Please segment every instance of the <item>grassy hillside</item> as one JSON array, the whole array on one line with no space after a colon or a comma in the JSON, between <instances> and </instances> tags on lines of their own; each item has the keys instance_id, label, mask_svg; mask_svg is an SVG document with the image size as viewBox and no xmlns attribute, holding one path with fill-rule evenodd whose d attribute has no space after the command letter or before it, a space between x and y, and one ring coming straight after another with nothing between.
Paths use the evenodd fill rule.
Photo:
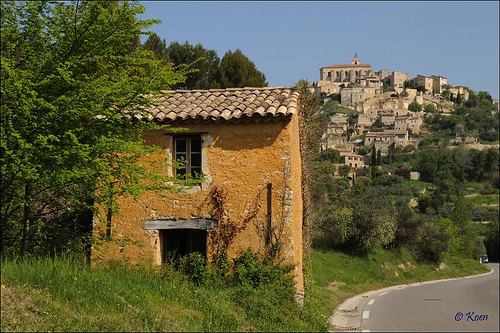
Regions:
<instances>
[{"instance_id":1,"label":"grassy hillside","mask_svg":"<svg viewBox=\"0 0 500 333\"><path fill-rule=\"evenodd\" d=\"M342 301L360 292L390 285L473 274L487 271L486 267L472 260L448 259L444 270L438 271L431 265L416 264L409 254L382 250L364 258L352 257L338 252L313 250L312 254L313 270L313 288L302 310L294 304L293 296L281 282L254 288L247 286L210 285L198 286L188 281L175 271L164 268L160 269L133 268L116 265L92 269L69 259L42 259L20 262L5 259L2 263L2 287L1 291L2 331L326 331L328 318Z\"/></svg>"},{"instance_id":2,"label":"grassy hillside","mask_svg":"<svg viewBox=\"0 0 500 333\"><path fill-rule=\"evenodd\" d=\"M406 251L398 251L378 249L376 252L365 257L353 257L340 252L333 251L317 250L312 251L312 258L314 274L314 297L321 300L325 315L331 316L335 308L348 298L363 292L395 285L463 276L487 272L488 268L474 260L457 257L452 257L445 259L442 269L438 270L434 265L419 263Z\"/></svg>"},{"instance_id":3,"label":"grassy hillside","mask_svg":"<svg viewBox=\"0 0 500 333\"><path fill-rule=\"evenodd\" d=\"M313 331L325 330L326 325L311 318L308 322L306 313L300 311L286 285L280 282L254 288L247 286L229 286L219 285L197 286L175 271L167 269L130 268L119 265L91 269L68 259L40 259L18 263L6 260L2 261L2 331Z\"/></svg>"}]
</instances>

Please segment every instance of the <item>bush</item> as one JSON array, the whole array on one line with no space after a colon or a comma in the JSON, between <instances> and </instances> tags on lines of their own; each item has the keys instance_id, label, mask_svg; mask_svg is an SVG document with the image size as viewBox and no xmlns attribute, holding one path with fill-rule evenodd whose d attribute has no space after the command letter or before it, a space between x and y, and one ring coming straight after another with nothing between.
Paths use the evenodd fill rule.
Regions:
<instances>
[{"instance_id":1,"label":"bush","mask_svg":"<svg viewBox=\"0 0 500 333\"><path fill-rule=\"evenodd\" d=\"M411 249L415 247L420 237L421 227L421 221L417 217L413 209L409 207L405 202L402 202L397 209L396 222L396 230L394 239L393 243L395 247L400 247L404 246Z\"/></svg>"},{"instance_id":2,"label":"bush","mask_svg":"<svg viewBox=\"0 0 500 333\"><path fill-rule=\"evenodd\" d=\"M186 275L193 283L198 284L202 284L206 283L210 275L209 269L204 256L198 252L194 252L187 255L181 258L179 263L179 267L180 271Z\"/></svg>"},{"instance_id":3,"label":"bush","mask_svg":"<svg viewBox=\"0 0 500 333\"><path fill-rule=\"evenodd\" d=\"M356 255L364 255L371 252L381 245L387 245L393 240L396 227L393 208L386 198L385 193L380 189L373 187L368 187L362 192L347 190L341 195L331 205L327 215L319 220L318 227L322 233L320 237L323 243Z\"/></svg>"},{"instance_id":4,"label":"bush","mask_svg":"<svg viewBox=\"0 0 500 333\"><path fill-rule=\"evenodd\" d=\"M424 112L432 113L436 113L437 111L436 107L432 104L427 104L424 109Z\"/></svg>"},{"instance_id":5,"label":"bush","mask_svg":"<svg viewBox=\"0 0 500 333\"><path fill-rule=\"evenodd\" d=\"M414 101L409 104L408 109L409 111L418 112L422 111L422 105L417 102Z\"/></svg>"},{"instance_id":6,"label":"bush","mask_svg":"<svg viewBox=\"0 0 500 333\"><path fill-rule=\"evenodd\" d=\"M437 265L442 262L445 253L449 251L451 247L451 241L452 235L448 232L447 227L444 223L439 223L437 219L436 221L429 220L424 223L422 230L422 236L417 247L417 256L419 260L432 263Z\"/></svg>"},{"instance_id":7,"label":"bush","mask_svg":"<svg viewBox=\"0 0 500 333\"><path fill-rule=\"evenodd\" d=\"M258 254L253 252L249 248L238 257L233 259L232 273L229 279L234 285L248 285L256 289L258 286L270 284L275 281L292 279L292 286L293 284L293 280L289 274L293 269L293 265L277 265L267 264L260 260Z\"/></svg>"}]
</instances>

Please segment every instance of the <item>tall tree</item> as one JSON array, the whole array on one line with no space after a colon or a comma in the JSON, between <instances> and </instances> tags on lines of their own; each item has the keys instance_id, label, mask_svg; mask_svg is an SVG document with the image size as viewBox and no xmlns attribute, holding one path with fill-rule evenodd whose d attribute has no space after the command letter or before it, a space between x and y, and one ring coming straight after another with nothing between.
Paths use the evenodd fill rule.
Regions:
<instances>
[{"instance_id":1,"label":"tall tree","mask_svg":"<svg viewBox=\"0 0 500 333\"><path fill-rule=\"evenodd\" d=\"M174 88L179 89L207 89L220 88L219 77L219 66L220 60L215 50L206 49L199 43L194 46L190 44L187 41L183 44L172 42L168 47L168 56L171 62L176 66L182 66L186 63L191 71L187 74L187 78L184 83L175 85Z\"/></svg>"},{"instance_id":2,"label":"tall tree","mask_svg":"<svg viewBox=\"0 0 500 333\"><path fill-rule=\"evenodd\" d=\"M238 49L235 52L227 51L220 63L220 81L223 88L244 87L264 87L268 85L265 75L256 68L255 64L251 61Z\"/></svg>"},{"instance_id":3,"label":"tall tree","mask_svg":"<svg viewBox=\"0 0 500 333\"><path fill-rule=\"evenodd\" d=\"M152 51L158 59L169 60L168 53L168 51L165 39L163 39L155 33L151 33L146 41L142 46L143 49Z\"/></svg>"},{"instance_id":4,"label":"tall tree","mask_svg":"<svg viewBox=\"0 0 500 333\"><path fill-rule=\"evenodd\" d=\"M56 243L61 241L65 229L71 237L79 211L87 211L97 202L113 208L113 194L127 192L134 194L139 188L139 178L148 171L132 163L149 150L141 144L142 130L154 126L140 122L135 125L120 112L136 103L149 103L141 95L173 85L184 80L185 76L161 60L155 59L151 51L139 49L137 41L142 30L159 21L151 20L139 20L136 16L144 12L144 7L136 2L107 1L103 2L3 2L1 6L1 218L2 237L1 252L34 253L54 249ZM50 223L60 223L55 227Z\"/></svg>"}]
</instances>

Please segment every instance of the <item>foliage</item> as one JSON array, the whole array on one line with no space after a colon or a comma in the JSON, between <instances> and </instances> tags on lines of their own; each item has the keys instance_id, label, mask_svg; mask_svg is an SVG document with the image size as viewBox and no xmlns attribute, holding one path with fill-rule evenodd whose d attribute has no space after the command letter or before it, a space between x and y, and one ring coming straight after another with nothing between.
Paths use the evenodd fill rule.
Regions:
<instances>
[{"instance_id":1,"label":"foliage","mask_svg":"<svg viewBox=\"0 0 500 333\"><path fill-rule=\"evenodd\" d=\"M111 212L115 211L114 196L124 193L137 195L144 187L140 179L162 176L153 174L162 167L148 169L136 163L143 155L157 151L154 147L147 147L142 144L143 130L160 127L150 123L133 123L120 112L136 104L150 103L141 95L169 87L184 80L184 73L173 69L165 60L155 58L152 52L139 48L139 36L143 30L158 21L137 19L145 7L133 2L2 2L1 60L1 198L2 244L2 252L26 254L29 247L31 254L56 250L49 241L60 236L48 232L69 227L69 237L74 237L82 228L88 232L91 221L85 218L96 202L104 205ZM37 243L46 245L37 249ZM166 164L164 159L158 163Z\"/></svg>"},{"instance_id":2,"label":"foliage","mask_svg":"<svg viewBox=\"0 0 500 333\"><path fill-rule=\"evenodd\" d=\"M436 113L437 111L436 107L432 104L427 104L424 109L424 112L429 113Z\"/></svg>"},{"instance_id":3,"label":"foliage","mask_svg":"<svg viewBox=\"0 0 500 333\"><path fill-rule=\"evenodd\" d=\"M417 102L413 101L415 102L411 102L408 107L408 110L414 112L418 112L422 111L422 105Z\"/></svg>"},{"instance_id":4,"label":"foliage","mask_svg":"<svg viewBox=\"0 0 500 333\"><path fill-rule=\"evenodd\" d=\"M116 332L201 331L326 331L326 318L319 317L319 313L312 301L300 309L294 300L294 289L289 277L279 276L268 284L263 283L254 288L249 285L234 285L230 283L192 283L189 278L165 265L160 267L138 266L117 262L109 262L101 267L90 267L82 262L63 257L39 258L20 261L2 259L2 331L80 331L91 332L112 331Z\"/></svg>"},{"instance_id":5,"label":"foliage","mask_svg":"<svg viewBox=\"0 0 500 333\"><path fill-rule=\"evenodd\" d=\"M444 256L451 249L451 236L447 229L450 227L451 221L444 219L439 219L435 221L428 220L424 222L422 229L422 236L417 248L417 255L420 260L427 262L433 263L437 265L442 262Z\"/></svg>"},{"instance_id":6,"label":"foliage","mask_svg":"<svg viewBox=\"0 0 500 333\"><path fill-rule=\"evenodd\" d=\"M454 112L450 115L443 115L438 113L434 114L428 114L424 119L425 126L433 133L439 133L446 132L453 136L455 135L455 129L459 124L463 129L467 135L472 135L484 141L491 142L497 142L499 139L499 118L498 113L492 114L494 107L491 101L483 94L481 94L482 98L477 97L473 91L469 91L472 92L468 101L461 105L457 106Z\"/></svg>"},{"instance_id":7,"label":"foliage","mask_svg":"<svg viewBox=\"0 0 500 333\"><path fill-rule=\"evenodd\" d=\"M146 41L142 46L143 49L152 51L157 59L169 60L169 58L166 41L159 36L155 32L151 33ZM183 62L186 63L188 62Z\"/></svg>"},{"instance_id":8,"label":"foliage","mask_svg":"<svg viewBox=\"0 0 500 333\"><path fill-rule=\"evenodd\" d=\"M396 248L406 247L410 249L414 249L418 243L421 236L421 227L422 221L418 218L413 209L403 202L400 202L397 208L396 223L396 229L393 242L392 243Z\"/></svg>"},{"instance_id":9,"label":"foliage","mask_svg":"<svg viewBox=\"0 0 500 333\"><path fill-rule=\"evenodd\" d=\"M488 226L488 232L485 241L485 246L489 257L491 261L498 262L499 258L499 252L500 247L499 242L500 238L499 233L499 225L498 214Z\"/></svg>"},{"instance_id":10,"label":"foliage","mask_svg":"<svg viewBox=\"0 0 500 333\"><path fill-rule=\"evenodd\" d=\"M301 186L302 194L302 233L303 255L303 272L305 277L311 265L309 254L311 242L311 219L314 214L311 201L313 182L311 175L313 168L311 164L317 157L319 153L318 148L321 142L322 130L325 126L324 119L322 116L322 111L318 101L313 95L311 91L309 82L302 80L296 84L295 88L299 93L299 106L300 114L298 115L299 125L299 141L300 156L302 168ZM311 281L305 281L305 289L307 293ZM332 177L328 174L327 177Z\"/></svg>"},{"instance_id":11,"label":"foliage","mask_svg":"<svg viewBox=\"0 0 500 333\"><path fill-rule=\"evenodd\" d=\"M351 115L356 115L360 113L359 111L353 110L343 106L339 103L339 101L333 99L329 99L323 107L323 111L326 116L331 116L337 113L339 113Z\"/></svg>"},{"instance_id":12,"label":"foliage","mask_svg":"<svg viewBox=\"0 0 500 333\"><path fill-rule=\"evenodd\" d=\"M261 72L257 70L253 62L248 59L239 49L234 52L228 51L221 61L216 51L204 48L201 43L193 45L186 41L182 44L176 41L171 42L169 46L156 34L152 33L142 47L149 50L153 51L158 58L165 59L172 63L178 69L190 69L186 74L186 80L173 86L172 89L212 89L242 87L262 87L267 86L265 75Z\"/></svg>"},{"instance_id":13,"label":"foliage","mask_svg":"<svg viewBox=\"0 0 500 333\"><path fill-rule=\"evenodd\" d=\"M254 63L247 58L242 52L242 51L238 49L233 52L231 51L227 51L221 61L219 69L220 71L220 82L222 88L245 87L264 87L268 85L264 74L257 69Z\"/></svg>"},{"instance_id":14,"label":"foliage","mask_svg":"<svg viewBox=\"0 0 500 333\"><path fill-rule=\"evenodd\" d=\"M393 208L379 189L373 187L369 187L362 193L357 193L349 189L344 191L341 196L332 199L328 214L324 217L319 217L319 221L317 227L323 232L323 236L327 239L326 243L331 247L342 249L350 253L362 255L372 252L376 248L381 245L387 245L393 241L396 229L396 223Z\"/></svg>"},{"instance_id":15,"label":"foliage","mask_svg":"<svg viewBox=\"0 0 500 333\"><path fill-rule=\"evenodd\" d=\"M345 179L348 176L351 171L352 167L349 165L341 165L339 168L339 172Z\"/></svg>"},{"instance_id":16,"label":"foliage","mask_svg":"<svg viewBox=\"0 0 500 333\"><path fill-rule=\"evenodd\" d=\"M328 161L335 164L340 162L340 154L338 150L330 148L326 148L328 149L323 150L318 157L319 160L324 161Z\"/></svg>"},{"instance_id":17,"label":"foliage","mask_svg":"<svg viewBox=\"0 0 500 333\"><path fill-rule=\"evenodd\" d=\"M186 41L183 45L177 42L172 42L166 50L170 61L176 66L181 66L184 64L189 64L189 68L194 70L188 74L185 82L181 84L177 84L172 88L179 89L213 89L222 87L220 77L220 60L215 50L206 49L199 43L194 46L190 44Z\"/></svg>"}]
</instances>

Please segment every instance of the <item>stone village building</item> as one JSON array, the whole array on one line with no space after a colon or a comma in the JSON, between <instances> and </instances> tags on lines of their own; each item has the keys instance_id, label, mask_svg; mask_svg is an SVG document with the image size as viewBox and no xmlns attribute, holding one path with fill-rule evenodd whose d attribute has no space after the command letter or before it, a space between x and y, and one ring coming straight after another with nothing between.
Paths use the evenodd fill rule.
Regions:
<instances>
[{"instance_id":1,"label":"stone village building","mask_svg":"<svg viewBox=\"0 0 500 333\"><path fill-rule=\"evenodd\" d=\"M165 263L170 255L176 251L181 254L200 252L210 259L216 245L210 237L211 232L222 222L214 217L214 210L217 206L212 197L212 189L216 188L225 190L227 203L222 220L223 224L231 221L240 227L246 219L248 223L228 247L228 258L234 257L248 248L263 253L270 243L279 240L282 245L282 256L286 262L295 264L294 275L297 291L303 291L302 257L303 253L302 228L303 214L301 181L302 173L299 140L299 93L291 88L283 87L267 88L238 88L213 90L165 91L155 98L155 106L130 112L137 119L146 119L140 111L147 111L149 121L169 124L173 127L182 127L188 130L176 133L163 130L151 130L145 136L146 144L161 146L163 153L175 159L181 157L189 162L184 169L168 168L165 172L173 176L177 173L201 172L206 178L202 185L187 189L182 193L173 193L166 191L162 193L148 192L142 194L135 200L130 195L117 198L120 211L111 221L113 242L93 242L92 261L112 259L125 260L132 263L149 262L159 265ZM101 212L100 217L94 217L94 241L105 231L105 213Z\"/></svg>"},{"instance_id":2,"label":"stone village building","mask_svg":"<svg viewBox=\"0 0 500 333\"><path fill-rule=\"evenodd\" d=\"M370 146L374 145L376 150L381 150L381 155L385 156L388 154L389 146L394 143L396 145L404 147L408 145L417 145L416 141L410 138L407 130L387 130L380 132L372 132L370 131L365 135L364 146Z\"/></svg>"}]
</instances>

